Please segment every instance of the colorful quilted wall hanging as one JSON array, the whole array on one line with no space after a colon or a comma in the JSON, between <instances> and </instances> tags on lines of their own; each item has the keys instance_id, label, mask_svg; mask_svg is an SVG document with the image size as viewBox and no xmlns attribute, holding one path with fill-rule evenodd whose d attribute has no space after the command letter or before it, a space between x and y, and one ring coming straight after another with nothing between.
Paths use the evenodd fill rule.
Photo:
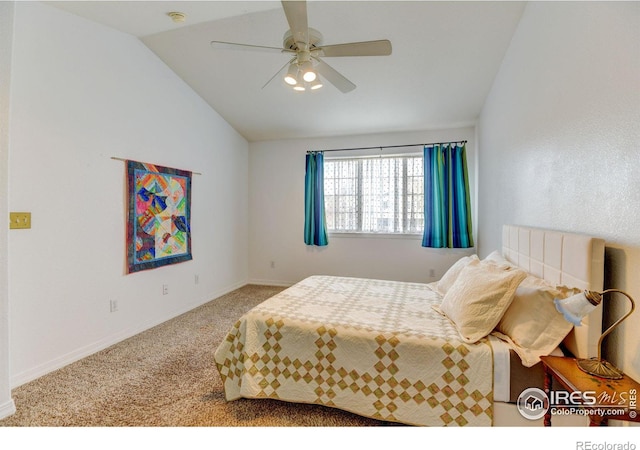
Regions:
<instances>
[{"instance_id":1,"label":"colorful quilted wall hanging","mask_svg":"<svg viewBox=\"0 0 640 450\"><path fill-rule=\"evenodd\" d=\"M136 272L185 261L192 260L190 224L191 182L192 172L133 161L127 161L128 187L127 257L129 273Z\"/></svg>"}]
</instances>

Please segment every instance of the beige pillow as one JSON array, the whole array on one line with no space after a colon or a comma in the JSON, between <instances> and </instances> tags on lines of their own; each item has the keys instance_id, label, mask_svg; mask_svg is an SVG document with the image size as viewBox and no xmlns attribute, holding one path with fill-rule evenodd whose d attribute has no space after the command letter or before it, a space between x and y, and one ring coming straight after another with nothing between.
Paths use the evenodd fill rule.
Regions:
<instances>
[{"instance_id":1,"label":"beige pillow","mask_svg":"<svg viewBox=\"0 0 640 450\"><path fill-rule=\"evenodd\" d=\"M464 267L470 264L476 264L480 262L477 255L473 254L468 256L462 257L451 266L439 281L437 281L434 285L437 292L444 296L453 284Z\"/></svg>"},{"instance_id":2,"label":"beige pillow","mask_svg":"<svg viewBox=\"0 0 640 450\"><path fill-rule=\"evenodd\" d=\"M493 251L493 252L483 259L482 262L492 262L499 265L514 266L514 264L513 264L506 259L499 251Z\"/></svg>"},{"instance_id":3,"label":"beige pillow","mask_svg":"<svg viewBox=\"0 0 640 450\"><path fill-rule=\"evenodd\" d=\"M513 301L498 324L493 334L511 344L521 359L523 366L531 367L540 361L540 356L550 354L562 341L571 330L573 325L564 319L563 315L557 311L554 302L554 298L565 298L580 291L561 287L555 287L535 276L529 275L520 285L516 291Z\"/></svg>"},{"instance_id":4,"label":"beige pillow","mask_svg":"<svg viewBox=\"0 0 640 450\"><path fill-rule=\"evenodd\" d=\"M525 272L517 268L501 266L489 263L469 264L462 269L456 280L444 297L439 309L455 324L463 340L469 343L474 343L492 332L511 303L517 287L527 276Z\"/></svg>"}]
</instances>

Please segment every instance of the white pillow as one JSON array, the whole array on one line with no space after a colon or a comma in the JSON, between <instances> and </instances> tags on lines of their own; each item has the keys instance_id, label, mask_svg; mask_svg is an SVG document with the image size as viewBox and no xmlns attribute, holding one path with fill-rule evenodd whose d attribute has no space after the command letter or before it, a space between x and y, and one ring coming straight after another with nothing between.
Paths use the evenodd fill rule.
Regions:
<instances>
[{"instance_id":1,"label":"white pillow","mask_svg":"<svg viewBox=\"0 0 640 450\"><path fill-rule=\"evenodd\" d=\"M540 356L550 354L562 341L571 330L573 325L564 319L563 315L558 312L554 304L554 298L565 298L580 291L561 287L555 287L535 276L529 275L520 285L516 291L513 301L498 324L493 334L511 344L521 359L523 366L531 367L540 361Z\"/></svg>"},{"instance_id":2,"label":"white pillow","mask_svg":"<svg viewBox=\"0 0 640 450\"><path fill-rule=\"evenodd\" d=\"M489 263L478 263L476 264L469 264L462 269L454 283L444 297L439 309L443 313L455 324L463 340L469 343L474 343L492 332L511 303L518 285L526 278L527 274L518 268L501 266Z\"/></svg>"},{"instance_id":3,"label":"white pillow","mask_svg":"<svg viewBox=\"0 0 640 450\"><path fill-rule=\"evenodd\" d=\"M453 285L461 271L469 264L478 264L480 261L477 255L474 254L467 256L461 258L448 269L441 279L434 284L436 290L440 295L444 296L452 285Z\"/></svg>"}]
</instances>

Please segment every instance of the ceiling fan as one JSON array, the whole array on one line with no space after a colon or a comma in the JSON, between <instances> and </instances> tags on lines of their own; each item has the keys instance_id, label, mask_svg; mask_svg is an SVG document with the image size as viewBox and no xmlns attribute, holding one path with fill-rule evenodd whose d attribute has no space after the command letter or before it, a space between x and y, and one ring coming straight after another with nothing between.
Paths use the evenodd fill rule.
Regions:
<instances>
[{"instance_id":1,"label":"ceiling fan","mask_svg":"<svg viewBox=\"0 0 640 450\"><path fill-rule=\"evenodd\" d=\"M357 86L321 59L327 57L384 56L390 55L392 51L391 42L387 40L379 40L328 45L322 45L322 33L308 26L307 9L306 0L281 1L290 28L284 35L282 48L220 41L211 41L212 47L220 49L234 49L286 53L293 55L290 59L262 88L266 86L288 66L284 81L296 91L314 90L323 87L319 75L323 77L343 93L351 92Z\"/></svg>"}]
</instances>

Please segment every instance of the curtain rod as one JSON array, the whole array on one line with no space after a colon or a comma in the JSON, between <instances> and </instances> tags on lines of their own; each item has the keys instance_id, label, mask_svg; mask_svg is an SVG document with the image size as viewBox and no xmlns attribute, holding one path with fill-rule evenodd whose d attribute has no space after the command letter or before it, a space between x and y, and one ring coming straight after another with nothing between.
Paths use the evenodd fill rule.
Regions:
<instances>
[{"instance_id":1,"label":"curtain rod","mask_svg":"<svg viewBox=\"0 0 640 450\"><path fill-rule=\"evenodd\" d=\"M127 162L128 160L126 159L113 156L112 155L111 159L116 160ZM202 175L202 173L198 172L192 172L194 171L190 172L195 175Z\"/></svg>"},{"instance_id":2,"label":"curtain rod","mask_svg":"<svg viewBox=\"0 0 640 450\"><path fill-rule=\"evenodd\" d=\"M378 146L366 147L352 148L332 149L311 151L307 151L307 153L320 152L347 151L364 150L381 149L379 150L393 148L410 147L419 146L440 145L456 143L466 144L468 140L461 140L463 141L439 142L430 143L412 144L399 145L385 146Z\"/></svg>"}]
</instances>

